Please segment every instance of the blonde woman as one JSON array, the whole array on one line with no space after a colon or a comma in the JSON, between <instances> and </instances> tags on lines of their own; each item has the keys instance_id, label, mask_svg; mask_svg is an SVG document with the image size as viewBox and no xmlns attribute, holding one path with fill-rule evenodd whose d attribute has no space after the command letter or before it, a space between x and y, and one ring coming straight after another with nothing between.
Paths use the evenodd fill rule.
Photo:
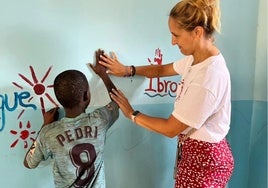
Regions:
<instances>
[{"instance_id":1,"label":"blonde woman","mask_svg":"<svg viewBox=\"0 0 268 188\"><path fill-rule=\"evenodd\" d=\"M128 100L120 90L111 93L111 97L120 107L125 116L133 121L138 125L155 132L159 133L168 137L174 137L178 135L181 154L175 165L175 188L188 187L201 188L220 187L224 188L232 175L234 165L233 156L229 146L225 138L230 128L231 102L231 90L230 75L223 56L218 48L214 45L214 36L215 32L220 32L220 12L218 0L182 0L174 6L170 12L168 23L172 38L172 45L176 45L185 57L173 63L163 65L131 66L125 66L119 61L114 53L109 58L106 54L99 63L106 67L108 73L118 76L130 76L139 75L152 78L157 77L181 75L182 77L177 90L177 96L174 103L174 109L168 118L157 117L153 117L133 109Z\"/></svg>"}]
</instances>

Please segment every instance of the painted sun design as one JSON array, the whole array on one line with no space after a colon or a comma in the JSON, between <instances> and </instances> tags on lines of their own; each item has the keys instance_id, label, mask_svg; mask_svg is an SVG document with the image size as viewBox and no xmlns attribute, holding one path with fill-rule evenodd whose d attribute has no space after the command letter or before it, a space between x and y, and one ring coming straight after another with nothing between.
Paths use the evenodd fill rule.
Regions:
<instances>
[{"instance_id":1,"label":"painted sun design","mask_svg":"<svg viewBox=\"0 0 268 188\"><path fill-rule=\"evenodd\" d=\"M16 146L19 141L20 140L24 142L24 148L28 148L28 141L31 140L32 140L33 143L36 140L30 135L35 135L36 131L30 131L31 125L29 121L28 121L26 125L26 127L24 130L23 127L22 122L19 123L19 129L20 129L19 131L13 130L10 131L10 133L18 137L11 145L10 147L12 148Z\"/></svg>"},{"instance_id":2,"label":"painted sun design","mask_svg":"<svg viewBox=\"0 0 268 188\"><path fill-rule=\"evenodd\" d=\"M19 73L19 76L27 83L31 86L34 91L35 95L39 97L42 113L43 115L45 112L45 110L44 97L48 99L55 107L59 107L58 106L51 96L46 92L46 88L53 88L53 85L49 85L45 86L44 83L48 76L50 72L52 67L50 66L41 80L41 81L38 80L36 76L35 72L32 66L29 66L31 73L32 77L32 81L24 76L24 75ZM21 89L25 89L22 86L14 82L12 82L15 86ZM24 110L21 110L23 111L19 114L18 119L23 114ZM32 97L27 101L29 102L34 98Z\"/></svg>"},{"instance_id":3,"label":"painted sun design","mask_svg":"<svg viewBox=\"0 0 268 188\"><path fill-rule=\"evenodd\" d=\"M53 88L53 85L45 85L44 83L46 80L50 72L52 67L50 66L46 72L41 80L38 79L32 66L29 66L32 78L33 79L28 79L27 77L22 74L18 74L25 82L31 86L35 94L35 95L30 97L28 100L30 103L35 96L39 97L40 104L42 113L43 115L45 112L45 106L44 99L46 99L50 102L56 107L58 107L57 103L52 98L47 91L48 88ZM32 142L36 140L30 136L33 135L37 132L35 131L31 131L31 125L29 120L28 122L25 129L23 129L23 126L21 120L19 123L19 129L18 131L14 130L10 130L10 133L18 137L11 145L12 146L9 147L14 148L21 139L24 143L24 148L28 148L28 141L32 140ZM11 83L23 91L24 87L15 82ZM25 111L25 109L22 109L17 118L17 119L21 119L20 118Z\"/></svg>"}]
</instances>

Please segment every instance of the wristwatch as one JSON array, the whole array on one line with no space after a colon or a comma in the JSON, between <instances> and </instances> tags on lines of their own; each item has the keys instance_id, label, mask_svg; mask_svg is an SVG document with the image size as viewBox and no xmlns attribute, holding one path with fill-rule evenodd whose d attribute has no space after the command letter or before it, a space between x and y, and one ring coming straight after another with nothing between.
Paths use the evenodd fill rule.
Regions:
<instances>
[{"instance_id":1,"label":"wristwatch","mask_svg":"<svg viewBox=\"0 0 268 188\"><path fill-rule=\"evenodd\" d=\"M136 123L135 118L136 120L137 115L141 113L138 111L134 111L131 116L131 120L135 123Z\"/></svg>"}]
</instances>

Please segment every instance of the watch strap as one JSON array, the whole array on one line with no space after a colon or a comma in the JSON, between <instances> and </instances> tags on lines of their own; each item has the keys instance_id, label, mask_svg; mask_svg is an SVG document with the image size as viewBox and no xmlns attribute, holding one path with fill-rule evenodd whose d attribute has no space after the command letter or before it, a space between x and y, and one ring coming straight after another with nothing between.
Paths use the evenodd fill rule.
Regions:
<instances>
[{"instance_id":1,"label":"watch strap","mask_svg":"<svg viewBox=\"0 0 268 188\"><path fill-rule=\"evenodd\" d=\"M131 116L131 120L135 123L135 118L136 118L139 113L140 115L140 112L136 110L136 111L133 112Z\"/></svg>"}]
</instances>

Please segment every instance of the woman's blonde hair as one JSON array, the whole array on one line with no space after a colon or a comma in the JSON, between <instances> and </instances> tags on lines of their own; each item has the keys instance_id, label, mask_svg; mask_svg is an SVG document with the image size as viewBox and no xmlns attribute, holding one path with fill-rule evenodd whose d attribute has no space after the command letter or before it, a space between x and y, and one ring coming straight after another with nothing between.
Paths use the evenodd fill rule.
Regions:
<instances>
[{"instance_id":1,"label":"woman's blonde hair","mask_svg":"<svg viewBox=\"0 0 268 188\"><path fill-rule=\"evenodd\" d=\"M210 37L214 34L215 31L219 33L220 33L221 25L220 18L221 14L219 4L219 0L182 0L173 7L170 12L169 16L177 21L179 27L188 31L192 31L195 27L199 26L203 27L207 36Z\"/></svg>"}]
</instances>

